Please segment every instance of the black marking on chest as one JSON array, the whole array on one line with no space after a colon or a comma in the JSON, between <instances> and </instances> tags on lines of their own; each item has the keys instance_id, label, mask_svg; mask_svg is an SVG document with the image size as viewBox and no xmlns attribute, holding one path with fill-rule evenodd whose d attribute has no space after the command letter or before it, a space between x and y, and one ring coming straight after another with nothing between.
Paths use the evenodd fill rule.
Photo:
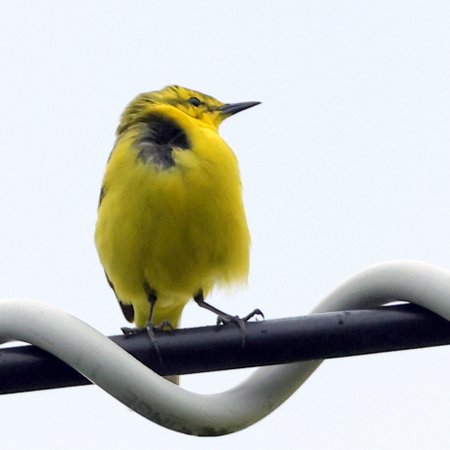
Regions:
<instances>
[{"instance_id":1,"label":"black marking on chest","mask_svg":"<svg viewBox=\"0 0 450 450\"><path fill-rule=\"evenodd\" d=\"M173 149L189 150L189 145L188 140L186 135L182 128L171 119L163 116L154 114L149 117L144 126L136 142L138 149L138 154L137 158L146 164L152 164L161 169L166 169L174 166L175 162L173 158Z\"/></svg>"}]
</instances>

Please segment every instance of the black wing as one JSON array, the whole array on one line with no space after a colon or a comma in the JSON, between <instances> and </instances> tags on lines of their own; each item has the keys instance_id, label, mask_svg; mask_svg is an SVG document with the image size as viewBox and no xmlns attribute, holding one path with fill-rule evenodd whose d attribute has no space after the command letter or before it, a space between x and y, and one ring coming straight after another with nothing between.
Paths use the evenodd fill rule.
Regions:
<instances>
[{"instance_id":1,"label":"black wing","mask_svg":"<svg viewBox=\"0 0 450 450\"><path fill-rule=\"evenodd\" d=\"M134 309L132 305L123 303L117 295L113 284L105 271L105 274L108 284L114 292L118 301L123 314L128 322L133 323L134 321Z\"/></svg>"}]
</instances>

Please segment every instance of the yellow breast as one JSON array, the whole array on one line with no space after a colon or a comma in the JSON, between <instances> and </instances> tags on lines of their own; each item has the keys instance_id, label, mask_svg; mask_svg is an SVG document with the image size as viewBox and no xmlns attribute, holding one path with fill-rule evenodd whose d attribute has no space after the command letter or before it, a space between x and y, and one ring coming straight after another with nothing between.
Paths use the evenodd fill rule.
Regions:
<instances>
[{"instance_id":1,"label":"yellow breast","mask_svg":"<svg viewBox=\"0 0 450 450\"><path fill-rule=\"evenodd\" d=\"M144 287L147 281L158 295L154 323L168 320L175 324L186 302L201 289L206 293L215 285L245 282L248 272L250 239L241 196L241 185L237 161L232 151L213 127L203 126L194 119L175 113L174 118L186 132L190 143L190 150L173 150L174 166L164 169L148 164L137 158L136 138L140 127L129 130L119 138L107 166L104 182L104 196L99 208L95 239L101 261L118 297L124 303L132 304L135 311L135 324L142 327L148 319L149 305Z\"/></svg>"}]
</instances>

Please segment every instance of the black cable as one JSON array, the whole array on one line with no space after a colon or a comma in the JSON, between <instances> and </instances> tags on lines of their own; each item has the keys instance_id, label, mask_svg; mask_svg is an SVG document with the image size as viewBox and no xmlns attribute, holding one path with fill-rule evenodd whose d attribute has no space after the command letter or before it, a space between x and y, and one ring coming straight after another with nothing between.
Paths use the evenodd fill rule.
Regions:
<instances>
[{"instance_id":1,"label":"black cable","mask_svg":"<svg viewBox=\"0 0 450 450\"><path fill-rule=\"evenodd\" d=\"M211 371L341 357L450 344L450 322L422 308L408 304L364 310L341 311L290 318L246 323L244 348L241 330L234 324L156 332L156 340L161 358L157 357L151 341L145 333L131 337L113 336L112 340L146 365L162 375L195 373ZM34 346L28 345L0 349L0 394L38 390L89 384L88 380L57 358Z\"/></svg>"}]
</instances>

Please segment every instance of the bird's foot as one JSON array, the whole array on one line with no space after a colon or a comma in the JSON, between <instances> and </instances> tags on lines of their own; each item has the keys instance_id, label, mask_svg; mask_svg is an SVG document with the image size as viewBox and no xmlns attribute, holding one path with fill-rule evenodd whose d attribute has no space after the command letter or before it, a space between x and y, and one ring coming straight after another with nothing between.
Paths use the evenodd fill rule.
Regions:
<instances>
[{"instance_id":1,"label":"bird's foot","mask_svg":"<svg viewBox=\"0 0 450 450\"><path fill-rule=\"evenodd\" d=\"M147 334L151 342L157 356L159 363L162 364L162 359L160 350L156 338L155 333L155 329L158 329L154 325L149 322L143 327L134 327L136 328L128 327L122 327L121 329L125 337L129 337L134 336L145 333Z\"/></svg>"},{"instance_id":2,"label":"bird's foot","mask_svg":"<svg viewBox=\"0 0 450 450\"><path fill-rule=\"evenodd\" d=\"M127 337L138 335L147 332L147 328L145 327L122 327L121 330L125 336L126 337Z\"/></svg>"},{"instance_id":3,"label":"bird's foot","mask_svg":"<svg viewBox=\"0 0 450 450\"><path fill-rule=\"evenodd\" d=\"M164 321L156 326L149 322L143 327L138 327L134 328L130 327L125 327L121 328L123 334L127 337L138 335L143 333L147 334L152 344L160 364L163 364L160 350L155 333L155 331L161 331L170 330L172 331L176 328L168 321Z\"/></svg>"},{"instance_id":4,"label":"bird's foot","mask_svg":"<svg viewBox=\"0 0 450 450\"><path fill-rule=\"evenodd\" d=\"M262 316L263 321L265 317L263 312L259 309L255 309L244 317L234 316L224 313L218 314L217 321L217 325L224 325L231 322L238 324L242 328L243 324L248 321L255 316L257 322L258 320L258 316Z\"/></svg>"},{"instance_id":5,"label":"bird's foot","mask_svg":"<svg viewBox=\"0 0 450 450\"><path fill-rule=\"evenodd\" d=\"M154 332L159 328L155 326L150 322L149 321L145 327L148 336L152 344L158 359L160 365L164 364L163 363L161 354L159 346Z\"/></svg>"},{"instance_id":6,"label":"bird's foot","mask_svg":"<svg viewBox=\"0 0 450 450\"><path fill-rule=\"evenodd\" d=\"M241 332L241 336L242 348L245 348L246 342L246 328L245 323L249 321L253 317L261 316L264 320L264 315L260 309L256 309L243 317L235 316L224 313L219 314L217 318L217 325L225 325L229 323L234 323L240 328Z\"/></svg>"},{"instance_id":7,"label":"bird's foot","mask_svg":"<svg viewBox=\"0 0 450 450\"><path fill-rule=\"evenodd\" d=\"M161 331L165 331L169 330L171 331L175 330L175 328L170 321L165 320L156 326L150 323L145 324L147 325L143 327L122 327L121 330L126 337L131 336L138 335L144 333L153 333L154 338L154 330Z\"/></svg>"},{"instance_id":8,"label":"bird's foot","mask_svg":"<svg viewBox=\"0 0 450 450\"><path fill-rule=\"evenodd\" d=\"M193 297L195 302L201 307L206 309L214 313L218 316L217 321L217 325L230 323L234 323L238 325L241 331L242 339L242 347L245 347L245 323L253 317L260 315L264 320L264 315L260 309L256 309L242 318L228 314L224 312L210 304L204 301L203 291L200 290L197 294Z\"/></svg>"}]
</instances>

